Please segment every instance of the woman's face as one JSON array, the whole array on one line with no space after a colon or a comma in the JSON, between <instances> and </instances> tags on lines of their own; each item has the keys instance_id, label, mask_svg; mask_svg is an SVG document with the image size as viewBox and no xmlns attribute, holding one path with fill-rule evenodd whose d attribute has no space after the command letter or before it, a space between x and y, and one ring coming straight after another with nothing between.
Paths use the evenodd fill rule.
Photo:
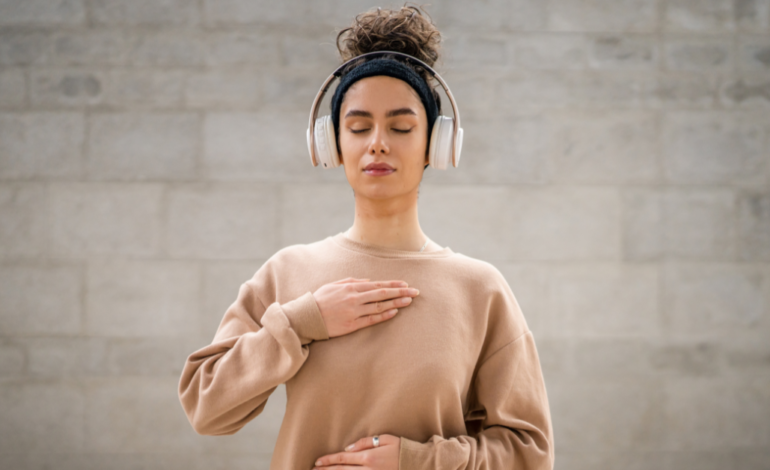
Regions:
<instances>
[{"instance_id":1,"label":"woman's face","mask_svg":"<svg viewBox=\"0 0 770 470\"><path fill-rule=\"evenodd\" d=\"M344 165L346 176L356 195L374 199L387 199L417 191L423 175L424 165L428 163L427 148L427 115L417 93L407 84L401 80L386 76L374 76L359 80L348 89L341 105L339 134L340 157ZM394 170L386 172L370 172L365 169L370 163L386 163Z\"/></svg>"}]
</instances>

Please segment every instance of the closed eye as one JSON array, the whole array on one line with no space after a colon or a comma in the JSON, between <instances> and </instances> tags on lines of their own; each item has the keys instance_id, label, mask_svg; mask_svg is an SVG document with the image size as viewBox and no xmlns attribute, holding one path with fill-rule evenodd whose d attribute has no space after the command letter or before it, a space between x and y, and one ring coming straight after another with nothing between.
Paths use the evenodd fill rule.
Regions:
<instances>
[{"instance_id":1,"label":"closed eye","mask_svg":"<svg viewBox=\"0 0 770 470\"><path fill-rule=\"evenodd\" d=\"M371 129L367 128L363 128L365 129L350 129L350 132L356 134L365 132ZM405 129L401 129L393 128L392 130L399 133L409 133L414 128Z\"/></svg>"}]
</instances>

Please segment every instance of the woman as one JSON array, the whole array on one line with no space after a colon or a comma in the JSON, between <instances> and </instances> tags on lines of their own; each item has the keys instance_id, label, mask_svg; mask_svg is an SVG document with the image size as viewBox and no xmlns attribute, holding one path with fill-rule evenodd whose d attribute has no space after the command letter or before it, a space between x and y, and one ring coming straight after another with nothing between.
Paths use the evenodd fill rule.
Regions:
<instances>
[{"instance_id":1,"label":"woman","mask_svg":"<svg viewBox=\"0 0 770 470\"><path fill-rule=\"evenodd\" d=\"M232 435L261 413L269 396L281 382L286 384L287 407L271 462L271 470L367 468L378 470L455 469L551 469L554 461L553 435L547 396L533 336L506 280L494 266L433 243L420 229L417 210L419 185L428 162L429 136L440 104L426 71L407 62L368 64L380 67L396 67L411 78L404 81L382 71L352 79L364 60L345 71L331 104L338 155L355 196L355 220L350 230L313 243L286 247L271 257L241 286L237 299L226 311L212 343L188 356L179 385L179 398L192 425L199 434ZM438 55L439 33L417 8L405 7L394 11L377 9L358 16L352 26L342 31L337 41L343 60L382 49L408 54L432 66Z\"/></svg>"}]
</instances>

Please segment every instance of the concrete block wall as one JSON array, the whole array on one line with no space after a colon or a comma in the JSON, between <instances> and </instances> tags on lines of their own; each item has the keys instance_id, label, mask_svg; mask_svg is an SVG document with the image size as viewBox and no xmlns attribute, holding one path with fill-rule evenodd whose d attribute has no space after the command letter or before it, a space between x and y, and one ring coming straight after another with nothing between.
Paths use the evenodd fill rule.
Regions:
<instances>
[{"instance_id":1,"label":"concrete block wall","mask_svg":"<svg viewBox=\"0 0 770 470\"><path fill-rule=\"evenodd\" d=\"M439 244L495 264L505 274L536 336L552 405L558 469L770 469L770 0L442 0L427 8L445 36L444 60L436 66L451 86L461 108L466 139L459 169L425 171L420 198L421 227ZM243 0L0 0L0 469L267 469L286 398L280 386L261 415L233 437L198 436L187 423L175 391L185 356L209 342L239 286L272 254L288 244L311 242L346 229L353 221L353 196L342 171L311 167L305 144L307 114L318 87L336 65L335 32L373 4L356 0L283 1Z\"/></svg>"}]
</instances>

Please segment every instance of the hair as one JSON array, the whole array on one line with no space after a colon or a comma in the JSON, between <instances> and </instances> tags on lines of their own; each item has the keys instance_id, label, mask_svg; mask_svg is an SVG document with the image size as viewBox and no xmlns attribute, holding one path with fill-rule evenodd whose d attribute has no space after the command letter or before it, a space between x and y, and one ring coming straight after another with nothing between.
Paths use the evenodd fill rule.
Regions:
<instances>
[{"instance_id":1,"label":"hair","mask_svg":"<svg viewBox=\"0 0 770 470\"><path fill-rule=\"evenodd\" d=\"M406 5L397 10L374 8L357 15L350 26L341 30L337 35L336 44L343 62L366 53L380 51L391 51L400 52L414 57L433 67L439 57L441 35L428 14L419 7ZM437 104L439 113L441 113L441 102L431 75L423 67L400 59L396 55L391 58L405 64L414 70L427 82ZM343 75L362 63L357 61L350 64L342 73Z\"/></svg>"}]
</instances>

